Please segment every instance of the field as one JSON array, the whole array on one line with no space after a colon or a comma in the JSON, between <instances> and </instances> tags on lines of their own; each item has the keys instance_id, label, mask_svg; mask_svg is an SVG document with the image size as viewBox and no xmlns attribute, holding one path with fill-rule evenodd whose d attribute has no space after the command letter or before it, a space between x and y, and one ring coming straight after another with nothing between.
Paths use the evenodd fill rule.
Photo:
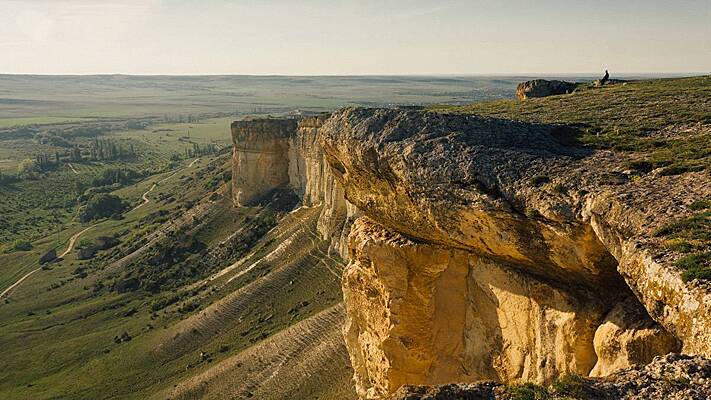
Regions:
<instances>
[{"instance_id":1,"label":"field","mask_svg":"<svg viewBox=\"0 0 711 400\"><path fill-rule=\"evenodd\" d=\"M297 110L324 111L347 105L376 105L454 103L462 104L483 99L510 97L520 77L491 78L487 77L328 77L238 76L128 76L118 75L96 76L46 76L0 75L0 128L21 125L57 123L152 116L157 117L227 113L231 115L282 113Z\"/></svg>"}]
</instances>

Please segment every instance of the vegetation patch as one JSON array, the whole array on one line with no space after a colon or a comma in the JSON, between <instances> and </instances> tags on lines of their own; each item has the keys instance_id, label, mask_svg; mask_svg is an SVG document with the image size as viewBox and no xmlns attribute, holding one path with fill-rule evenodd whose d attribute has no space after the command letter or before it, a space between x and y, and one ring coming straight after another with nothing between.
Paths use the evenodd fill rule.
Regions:
<instances>
[{"instance_id":1,"label":"vegetation patch","mask_svg":"<svg viewBox=\"0 0 711 400\"><path fill-rule=\"evenodd\" d=\"M690 205L691 210L699 211L690 217L672 222L657 230L654 235L666 238L665 245L672 250L686 254L674 264L684 270L682 277L685 282L695 279L711 279L711 242L711 201L705 199L696 201Z\"/></svg>"},{"instance_id":2,"label":"vegetation patch","mask_svg":"<svg viewBox=\"0 0 711 400\"><path fill-rule=\"evenodd\" d=\"M111 217L118 218L121 214L129 206L126 202L116 195L106 193L102 193L93 196L87 203L86 206L80 215L81 222L85 222L97 219Z\"/></svg>"},{"instance_id":3,"label":"vegetation patch","mask_svg":"<svg viewBox=\"0 0 711 400\"><path fill-rule=\"evenodd\" d=\"M546 400L550 399L550 395L548 391L545 387L531 383L524 383L526 384L513 385L506 388L505 396L506 400Z\"/></svg>"}]
</instances>

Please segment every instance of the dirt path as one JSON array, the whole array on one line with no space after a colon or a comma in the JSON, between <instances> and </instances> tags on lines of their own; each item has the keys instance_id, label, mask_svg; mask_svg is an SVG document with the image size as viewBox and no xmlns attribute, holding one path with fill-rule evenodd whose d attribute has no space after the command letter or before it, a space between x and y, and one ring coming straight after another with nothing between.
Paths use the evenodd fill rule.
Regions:
<instances>
[{"instance_id":1,"label":"dirt path","mask_svg":"<svg viewBox=\"0 0 711 400\"><path fill-rule=\"evenodd\" d=\"M92 225L88 227L77 233L71 237L67 248L62 254L58 256L58 258L62 258L68 254L72 251L76 242L80 236L95 226L96 225Z\"/></svg>"},{"instance_id":2,"label":"dirt path","mask_svg":"<svg viewBox=\"0 0 711 400\"><path fill-rule=\"evenodd\" d=\"M133 211L136 210L149 203L150 199L146 196L155 189L158 183L154 183L149 190L146 191L142 196L143 202L132 209L129 211Z\"/></svg>"},{"instance_id":3,"label":"dirt path","mask_svg":"<svg viewBox=\"0 0 711 400\"><path fill-rule=\"evenodd\" d=\"M150 199L147 197L149 193L153 191L157 186L157 185L166 181L176 175L180 170L174 172L167 177L154 183L142 196L143 202L132 209L130 211L136 210L149 203ZM187 168L191 167L201 159L197 158L189 164Z\"/></svg>"},{"instance_id":4,"label":"dirt path","mask_svg":"<svg viewBox=\"0 0 711 400\"><path fill-rule=\"evenodd\" d=\"M96 225L92 225L73 235L70 239L67 249L60 255L56 258L62 258L71 252L80 236ZM14 289L18 286L25 280L42 268L40 266L21 277L20 279L0 293L0 298L4 297L10 293Z\"/></svg>"},{"instance_id":5,"label":"dirt path","mask_svg":"<svg viewBox=\"0 0 711 400\"><path fill-rule=\"evenodd\" d=\"M95 226L94 224L71 236L67 249L57 258L62 258L71 252L74 248L76 242L80 236ZM153 184L151 188L142 195L144 202L134 208L131 211L135 210L151 201L147 196L152 191L153 191L158 184L166 181L176 175L180 171L176 171L167 177ZM41 269L41 267L39 267L26 274L13 284L0 293L0 297L4 297L25 280L33 274ZM201 158L197 158L188 165L188 168L192 167ZM67 164L77 175L78 173L70 163Z\"/></svg>"},{"instance_id":6,"label":"dirt path","mask_svg":"<svg viewBox=\"0 0 711 400\"><path fill-rule=\"evenodd\" d=\"M0 298L4 297L11 291L16 287L19 285L26 279L36 272L42 268L40 267L37 268L31 271L22 277L12 285L7 288L1 293L0 294Z\"/></svg>"}]
</instances>

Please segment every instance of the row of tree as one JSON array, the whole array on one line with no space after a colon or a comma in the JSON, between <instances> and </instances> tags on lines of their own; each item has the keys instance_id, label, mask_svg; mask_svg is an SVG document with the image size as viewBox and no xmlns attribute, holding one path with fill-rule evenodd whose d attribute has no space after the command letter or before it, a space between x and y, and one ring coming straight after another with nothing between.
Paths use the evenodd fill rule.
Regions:
<instances>
[{"instance_id":1,"label":"row of tree","mask_svg":"<svg viewBox=\"0 0 711 400\"><path fill-rule=\"evenodd\" d=\"M201 156L213 155L219 152L219 148L215 144L211 143L202 146L197 143L193 143L193 149L187 148L185 150L185 154L186 158L191 158Z\"/></svg>"},{"instance_id":2,"label":"row of tree","mask_svg":"<svg viewBox=\"0 0 711 400\"><path fill-rule=\"evenodd\" d=\"M90 149L90 160L114 160L134 157L136 153L133 143L129 143L127 147L110 139L103 139L95 138L91 148Z\"/></svg>"}]
</instances>

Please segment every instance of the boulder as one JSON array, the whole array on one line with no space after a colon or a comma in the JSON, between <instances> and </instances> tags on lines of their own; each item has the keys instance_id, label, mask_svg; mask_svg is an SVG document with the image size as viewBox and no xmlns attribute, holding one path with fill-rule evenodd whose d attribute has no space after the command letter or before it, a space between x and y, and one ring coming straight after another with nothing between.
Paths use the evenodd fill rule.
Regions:
<instances>
[{"instance_id":1,"label":"boulder","mask_svg":"<svg viewBox=\"0 0 711 400\"><path fill-rule=\"evenodd\" d=\"M56 259L57 258L56 251L55 249L51 249L45 253L39 260L40 264L45 264L50 262Z\"/></svg>"},{"instance_id":2,"label":"boulder","mask_svg":"<svg viewBox=\"0 0 711 400\"><path fill-rule=\"evenodd\" d=\"M577 85L576 83L557 80L550 80L537 79L518 84L516 91L516 95L519 100L525 100L529 98L542 97L571 93L576 89Z\"/></svg>"}]
</instances>

